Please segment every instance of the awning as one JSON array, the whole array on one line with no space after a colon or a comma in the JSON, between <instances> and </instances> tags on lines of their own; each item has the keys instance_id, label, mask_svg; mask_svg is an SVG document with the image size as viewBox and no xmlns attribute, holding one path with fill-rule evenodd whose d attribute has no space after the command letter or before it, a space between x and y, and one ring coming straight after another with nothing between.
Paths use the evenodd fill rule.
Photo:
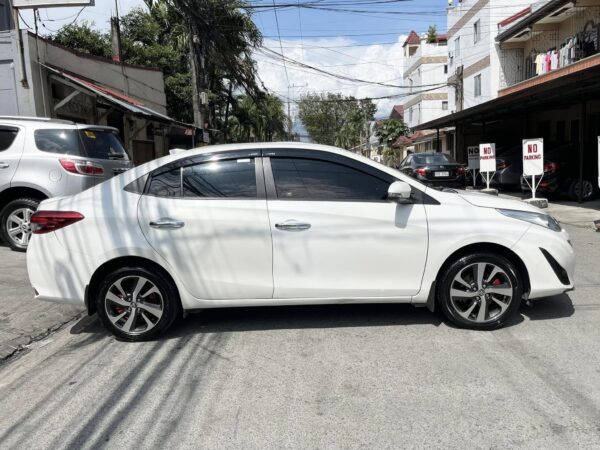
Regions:
<instances>
[{"instance_id":1,"label":"awning","mask_svg":"<svg viewBox=\"0 0 600 450\"><path fill-rule=\"evenodd\" d=\"M496 42L504 42L514 37L516 37L530 28L533 24L545 21L545 20L555 22L563 20L563 14L574 5L573 0L550 0L550 1L537 9L535 9L536 4L532 5L532 12L509 28L499 33L496 38Z\"/></svg>"},{"instance_id":2,"label":"awning","mask_svg":"<svg viewBox=\"0 0 600 450\"><path fill-rule=\"evenodd\" d=\"M166 123L176 124L186 128L193 127L193 125L183 123L149 108L145 106L141 101L134 99L119 92L103 86L98 85L88 80L80 78L74 75L60 71L47 65L43 65L52 75L69 84L74 88L78 90L82 89L87 92L99 97L111 105L141 117Z\"/></svg>"},{"instance_id":3,"label":"awning","mask_svg":"<svg viewBox=\"0 0 600 450\"><path fill-rule=\"evenodd\" d=\"M504 90L508 93L499 92L499 97L481 104L414 127L412 131L442 128L455 125L459 123L487 120L495 120L547 105L597 98L600 92L600 55L595 55L564 68L565 74L551 72L525 81ZM576 70L579 66L583 70Z\"/></svg>"}]
</instances>

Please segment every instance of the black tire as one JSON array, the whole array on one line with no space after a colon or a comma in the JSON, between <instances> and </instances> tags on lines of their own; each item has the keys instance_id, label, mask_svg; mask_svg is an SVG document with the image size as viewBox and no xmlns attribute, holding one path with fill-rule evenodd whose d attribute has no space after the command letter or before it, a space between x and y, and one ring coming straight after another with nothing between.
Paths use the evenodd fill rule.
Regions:
<instances>
[{"instance_id":1,"label":"black tire","mask_svg":"<svg viewBox=\"0 0 600 450\"><path fill-rule=\"evenodd\" d=\"M178 292L173 282L163 271L154 268L150 269L145 267L136 266L120 268L108 274L101 283L95 298L96 304L96 310L105 327L119 339L134 342L152 340L168 330L181 314L181 304ZM110 289L112 293L117 293L114 283L124 279L121 285L127 292L127 283L135 284L138 277L143 277L156 287L162 299L162 304L157 301L158 296L154 293L154 303L136 302L128 301L129 305L142 305L161 306L162 314L150 330L143 331L146 320L142 315L151 320L156 318L141 307L137 307L137 314L131 322L139 324L139 328L128 332L123 329L132 312L127 313L127 307L116 304L106 299ZM113 318L125 312L125 317L115 323L109 318L109 310ZM152 285L146 284L147 292ZM144 294L144 288L139 293Z\"/></svg>"},{"instance_id":2,"label":"black tire","mask_svg":"<svg viewBox=\"0 0 600 450\"><path fill-rule=\"evenodd\" d=\"M27 249L29 239L27 239L27 243L19 243L18 241L23 239L18 237L16 238L11 237L8 232L8 221L10 216L16 211L23 209L29 209L35 212L39 206L40 200L32 198L18 198L8 203L0 212L0 235L2 239L12 250L16 251L25 252ZM28 222L26 225L28 231L23 230L23 233L27 232L29 236L31 235Z\"/></svg>"},{"instance_id":3,"label":"black tire","mask_svg":"<svg viewBox=\"0 0 600 450\"><path fill-rule=\"evenodd\" d=\"M518 312L524 290L523 279L512 262L500 255L491 253L476 252L461 257L446 267L440 275L437 286L437 296L438 304L444 315L450 322L462 328L481 330L493 330L501 327ZM452 300L450 293L452 287L457 287L455 279L462 270L468 271L471 266L478 263L486 263L485 273L491 274L494 264L504 272L498 276L497 281L501 278L507 278L512 289L512 298L506 303L508 307L493 317L491 311L498 306L494 300L486 300L488 295L463 300L468 306L470 302L478 302L472 314L473 320L468 320L461 316L457 305ZM490 315L487 322L476 322L475 317L480 307L480 302L486 302L486 310ZM464 308L463 314L470 308ZM468 295L478 295L473 292ZM495 284L493 278L490 283ZM492 289L496 286L488 286ZM459 299L456 303L463 301ZM506 296L501 298L506 300ZM481 287L477 286L475 290Z\"/></svg>"},{"instance_id":4,"label":"black tire","mask_svg":"<svg viewBox=\"0 0 600 450\"><path fill-rule=\"evenodd\" d=\"M590 200L594 197L595 191L595 187L593 182L584 179L583 182L584 194L582 197L582 201L586 201ZM568 191L569 198L573 201L579 201L579 192L581 184L580 184L579 180L575 180L570 183Z\"/></svg>"}]
</instances>

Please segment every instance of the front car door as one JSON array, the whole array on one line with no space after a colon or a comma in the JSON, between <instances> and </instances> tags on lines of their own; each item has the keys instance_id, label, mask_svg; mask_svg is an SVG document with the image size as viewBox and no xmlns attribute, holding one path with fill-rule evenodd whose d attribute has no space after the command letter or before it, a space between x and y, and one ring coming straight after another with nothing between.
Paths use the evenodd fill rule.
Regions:
<instances>
[{"instance_id":1,"label":"front car door","mask_svg":"<svg viewBox=\"0 0 600 450\"><path fill-rule=\"evenodd\" d=\"M417 191L415 204L402 205L386 200L388 187L396 178L371 166L341 155L313 150L287 150L263 151L269 216L273 238L273 266L274 298L408 298L420 290L428 249L428 232L424 206Z\"/></svg>"},{"instance_id":2,"label":"front car door","mask_svg":"<svg viewBox=\"0 0 600 450\"><path fill-rule=\"evenodd\" d=\"M138 207L139 222L145 236L150 244L170 265L177 273L190 293L196 298L209 300L232 299L271 299L273 290L271 235L266 202L262 166L259 152L242 151L192 157L179 160L156 171L151 175Z\"/></svg>"}]
</instances>

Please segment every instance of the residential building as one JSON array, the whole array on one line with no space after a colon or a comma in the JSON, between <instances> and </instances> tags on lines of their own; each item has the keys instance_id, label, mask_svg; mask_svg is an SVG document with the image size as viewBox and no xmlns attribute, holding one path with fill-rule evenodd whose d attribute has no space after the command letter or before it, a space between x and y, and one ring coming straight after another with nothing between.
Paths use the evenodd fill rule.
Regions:
<instances>
[{"instance_id":1,"label":"residential building","mask_svg":"<svg viewBox=\"0 0 600 450\"><path fill-rule=\"evenodd\" d=\"M466 161L466 147L486 142L494 142L499 156L513 152L520 152L523 138L543 138L546 157L565 174L559 192L574 194L589 192L598 181L598 141L600 134L600 0L545 0L516 11L506 9L507 17L496 15L493 48L489 65L467 76L467 70L463 69L463 83L466 87L477 73L482 73L482 90L490 88L490 99L474 104L447 116L419 125L416 129L435 129L455 125L457 130L457 154L459 160ZM463 27L469 28L478 12L470 15L470 21L464 21ZM469 4L471 9L483 2L463 2L462 8ZM449 30L453 36L464 35L460 29ZM542 187L551 181L541 178ZM467 95L465 89L465 104L469 105ZM455 13L449 9L449 16Z\"/></svg>"},{"instance_id":2,"label":"residential building","mask_svg":"<svg viewBox=\"0 0 600 450\"><path fill-rule=\"evenodd\" d=\"M409 87L410 94L403 103L403 117L406 124L411 128L448 114L449 107L447 82L448 74L448 63L447 40L446 35L438 35L436 42L428 42L426 34L420 36L412 30L403 45L404 53L404 85ZM410 144L403 139L402 151L403 155L410 151L425 151L429 150L446 151L451 151L453 140L451 129L445 130L429 130L410 137Z\"/></svg>"},{"instance_id":3,"label":"residential building","mask_svg":"<svg viewBox=\"0 0 600 450\"><path fill-rule=\"evenodd\" d=\"M448 69L448 82L450 86L448 94L449 113L472 107L497 97L501 84L501 80L512 82L513 71L502 72L500 49L495 39L498 33L498 22L519 13L526 5L535 3L535 0L455 0L447 9Z\"/></svg>"},{"instance_id":4,"label":"residential building","mask_svg":"<svg viewBox=\"0 0 600 450\"><path fill-rule=\"evenodd\" d=\"M118 129L125 145L131 153L135 163L141 163L168 154L168 149L174 146L192 147L193 129L167 116L163 74L160 70L117 63L110 60L80 53L60 46L26 31L18 32L14 29L0 32L0 115L16 115L60 118L78 122L112 126Z\"/></svg>"}]
</instances>

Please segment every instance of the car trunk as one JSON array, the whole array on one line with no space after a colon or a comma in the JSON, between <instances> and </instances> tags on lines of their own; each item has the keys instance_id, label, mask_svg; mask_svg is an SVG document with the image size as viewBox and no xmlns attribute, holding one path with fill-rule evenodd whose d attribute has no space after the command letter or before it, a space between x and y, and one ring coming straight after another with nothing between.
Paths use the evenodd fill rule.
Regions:
<instances>
[{"instance_id":1,"label":"car trunk","mask_svg":"<svg viewBox=\"0 0 600 450\"><path fill-rule=\"evenodd\" d=\"M433 181L450 180L456 179L459 175L458 170L461 166L458 164L438 164L434 165L428 165L424 168L427 170L426 178Z\"/></svg>"}]
</instances>

